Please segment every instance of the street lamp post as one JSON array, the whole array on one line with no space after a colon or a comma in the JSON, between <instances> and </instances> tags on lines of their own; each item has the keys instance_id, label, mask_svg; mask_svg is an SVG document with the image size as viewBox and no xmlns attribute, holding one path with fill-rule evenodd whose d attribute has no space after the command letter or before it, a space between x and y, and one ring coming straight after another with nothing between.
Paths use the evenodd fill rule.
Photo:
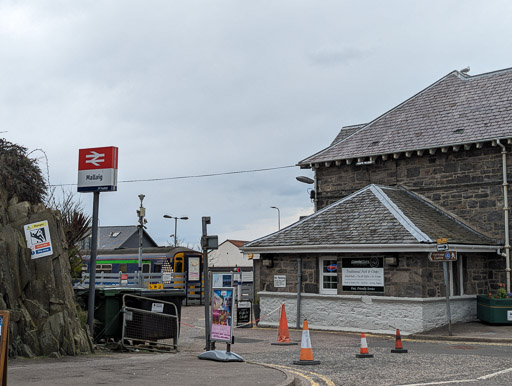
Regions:
<instances>
[{"instance_id":1,"label":"street lamp post","mask_svg":"<svg viewBox=\"0 0 512 386\"><path fill-rule=\"evenodd\" d=\"M278 207L272 206L271 207L271 208L276 209L278 212L278 230L280 230L280 209Z\"/></svg>"},{"instance_id":2,"label":"street lamp post","mask_svg":"<svg viewBox=\"0 0 512 386\"><path fill-rule=\"evenodd\" d=\"M175 220L174 239L174 247L178 246L177 245L177 223L178 219L181 220L188 220L188 217L186 216L182 217L178 217L167 215L162 216L165 218L173 219Z\"/></svg>"},{"instance_id":3,"label":"street lamp post","mask_svg":"<svg viewBox=\"0 0 512 386\"><path fill-rule=\"evenodd\" d=\"M140 193L138 196L140 200L140 207L137 211L137 216L139 217L138 234L139 238L138 253L138 284L141 289L144 283L142 268L142 250L143 234L143 230L145 222L145 209L143 206L143 202L145 195Z\"/></svg>"}]
</instances>

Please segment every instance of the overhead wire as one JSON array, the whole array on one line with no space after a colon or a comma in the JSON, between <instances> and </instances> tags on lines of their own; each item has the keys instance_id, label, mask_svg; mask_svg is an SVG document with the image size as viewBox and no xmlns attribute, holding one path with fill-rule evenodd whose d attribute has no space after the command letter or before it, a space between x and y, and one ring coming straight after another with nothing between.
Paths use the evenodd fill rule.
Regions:
<instances>
[{"instance_id":1,"label":"overhead wire","mask_svg":"<svg viewBox=\"0 0 512 386\"><path fill-rule=\"evenodd\" d=\"M181 176L170 177L156 178L140 179L124 180L118 181L118 183L124 183L147 182L151 182L172 180L196 178L213 177L227 175L240 174L270 171L289 168L295 168L297 165L287 165L289 166L284 166L265 168L244 170L238 171L234 171L215 173ZM49 186L55 187L72 186L76 186L76 183L70 183L66 184L53 184Z\"/></svg>"}]
</instances>

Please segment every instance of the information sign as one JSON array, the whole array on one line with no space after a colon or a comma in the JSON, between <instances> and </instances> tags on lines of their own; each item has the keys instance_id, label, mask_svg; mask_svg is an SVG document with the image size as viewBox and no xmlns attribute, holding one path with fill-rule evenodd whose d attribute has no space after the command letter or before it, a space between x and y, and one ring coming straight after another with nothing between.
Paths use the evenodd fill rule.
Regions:
<instances>
[{"instance_id":1,"label":"information sign","mask_svg":"<svg viewBox=\"0 0 512 386\"><path fill-rule=\"evenodd\" d=\"M213 273L212 276L212 287L216 287L220 288L231 287L233 286L232 278L232 274L230 273Z\"/></svg>"},{"instance_id":2,"label":"information sign","mask_svg":"<svg viewBox=\"0 0 512 386\"><path fill-rule=\"evenodd\" d=\"M24 229L27 243L27 247L31 249L31 258L34 259L52 255L53 252L50 234L48 225L48 221L45 220L40 222L24 225Z\"/></svg>"},{"instance_id":3,"label":"information sign","mask_svg":"<svg viewBox=\"0 0 512 386\"><path fill-rule=\"evenodd\" d=\"M152 303L152 310L150 311L158 313L163 313L164 309L164 304L162 303Z\"/></svg>"},{"instance_id":4,"label":"information sign","mask_svg":"<svg viewBox=\"0 0 512 386\"><path fill-rule=\"evenodd\" d=\"M274 275L274 287L277 288L285 288L286 286L286 275Z\"/></svg>"},{"instance_id":5,"label":"information sign","mask_svg":"<svg viewBox=\"0 0 512 386\"><path fill-rule=\"evenodd\" d=\"M78 176L78 192L113 191L117 191L118 157L118 148L113 146L108 147L103 147L83 149L79 149Z\"/></svg>"},{"instance_id":6,"label":"information sign","mask_svg":"<svg viewBox=\"0 0 512 386\"><path fill-rule=\"evenodd\" d=\"M444 252L433 252L429 254L429 260L433 262L452 261L456 261L457 259L457 252L455 251L448 251Z\"/></svg>"},{"instance_id":7,"label":"information sign","mask_svg":"<svg viewBox=\"0 0 512 386\"><path fill-rule=\"evenodd\" d=\"M212 341L223 341L228 343L232 343L232 330L233 322L232 324L233 300L233 294L234 290L231 286L230 288L212 288L212 298L211 302L212 306L212 314L211 316L212 320L210 337Z\"/></svg>"},{"instance_id":8,"label":"information sign","mask_svg":"<svg viewBox=\"0 0 512 386\"><path fill-rule=\"evenodd\" d=\"M368 258L342 258L342 291L361 291L384 292L384 278L383 257L372 257Z\"/></svg>"}]
</instances>

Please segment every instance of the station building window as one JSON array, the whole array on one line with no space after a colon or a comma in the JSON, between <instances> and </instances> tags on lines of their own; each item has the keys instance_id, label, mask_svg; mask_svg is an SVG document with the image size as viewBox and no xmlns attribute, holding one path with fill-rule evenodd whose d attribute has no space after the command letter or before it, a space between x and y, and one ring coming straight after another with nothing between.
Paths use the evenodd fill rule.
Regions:
<instances>
[{"instance_id":1,"label":"station building window","mask_svg":"<svg viewBox=\"0 0 512 386\"><path fill-rule=\"evenodd\" d=\"M320 286L320 294L337 294L338 282L338 265L336 257L323 257L319 259L319 268L320 276L319 280Z\"/></svg>"}]
</instances>

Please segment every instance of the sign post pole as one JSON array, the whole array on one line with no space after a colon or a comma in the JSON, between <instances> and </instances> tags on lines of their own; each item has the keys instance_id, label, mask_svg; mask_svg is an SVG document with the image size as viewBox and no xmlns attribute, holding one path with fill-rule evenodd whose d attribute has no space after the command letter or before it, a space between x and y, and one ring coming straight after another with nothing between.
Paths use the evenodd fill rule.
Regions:
<instances>
[{"instance_id":1,"label":"sign post pole","mask_svg":"<svg viewBox=\"0 0 512 386\"><path fill-rule=\"evenodd\" d=\"M93 192L93 209L92 226L91 247L91 251L89 269L89 287L88 310L88 321L91 338L94 336L94 319L95 297L96 264L97 255L98 233L98 221L99 205L99 201L100 191Z\"/></svg>"},{"instance_id":2,"label":"sign post pole","mask_svg":"<svg viewBox=\"0 0 512 386\"><path fill-rule=\"evenodd\" d=\"M209 351L211 349L210 334L210 318L209 311L210 293L209 288L210 286L208 274L209 273L208 264L208 257L207 234L207 225L211 223L210 217L202 217L202 241L203 261L204 283L205 323L205 328L206 342L205 351Z\"/></svg>"},{"instance_id":3,"label":"sign post pole","mask_svg":"<svg viewBox=\"0 0 512 386\"><path fill-rule=\"evenodd\" d=\"M77 192L93 192L93 209L89 268L89 286L88 309L88 318L89 330L92 338L94 334L94 315L96 267L98 236L99 195L101 191L117 191L118 147L106 147L79 149L78 166L78 177Z\"/></svg>"},{"instance_id":4,"label":"sign post pole","mask_svg":"<svg viewBox=\"0 0 512 386\"><path fill-rule=\"evenodd\" d=\"M451 322L451 318L450 297L449 277L448 272L447 262L445 260L443 263L443 267L445 284L446 290L445 288L446 294L446 308L447 316L448 328L449 336L452 336Z\"/></svg>"}]
</instances>

